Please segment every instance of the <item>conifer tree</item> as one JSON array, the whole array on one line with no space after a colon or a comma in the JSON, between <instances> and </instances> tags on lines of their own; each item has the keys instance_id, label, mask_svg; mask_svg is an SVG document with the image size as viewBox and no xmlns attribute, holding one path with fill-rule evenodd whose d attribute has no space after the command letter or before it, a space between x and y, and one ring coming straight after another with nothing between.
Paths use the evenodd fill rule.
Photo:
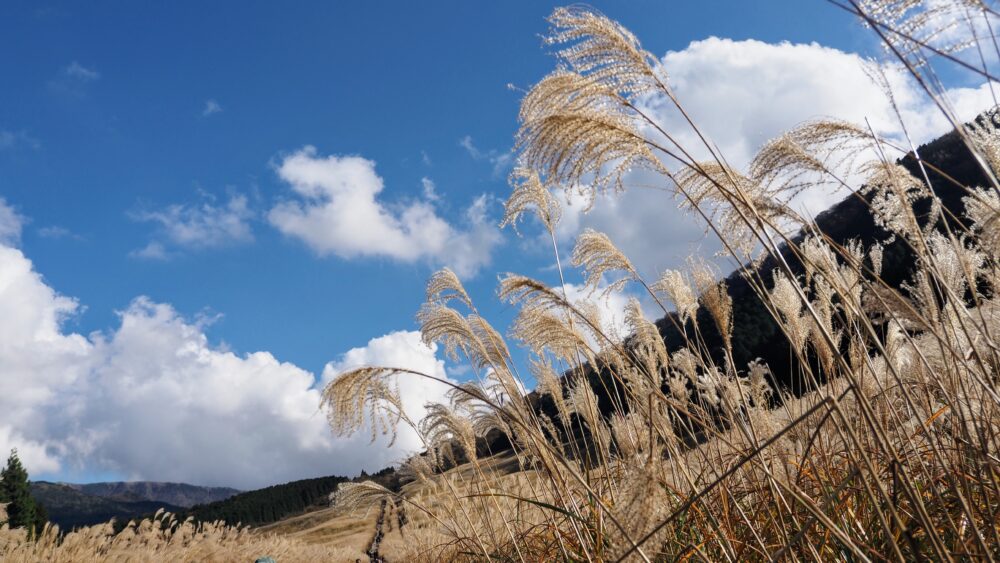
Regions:
<instances>
[{"instance_id":1,"label":"conifer tree","mask_svg":"<svg viewBox=\"0 0 1000 563\"><path fill-rule=\"evenodd\" d=\"M6 507L7 515L7 523L11 528L24 527L32 531L39 531L44 525L45 515L31 495L27 471L18 457L16 449L13 449L7 461L7 465L0 473L0 502L8 503Z\"/></svg>"}]
</instances>

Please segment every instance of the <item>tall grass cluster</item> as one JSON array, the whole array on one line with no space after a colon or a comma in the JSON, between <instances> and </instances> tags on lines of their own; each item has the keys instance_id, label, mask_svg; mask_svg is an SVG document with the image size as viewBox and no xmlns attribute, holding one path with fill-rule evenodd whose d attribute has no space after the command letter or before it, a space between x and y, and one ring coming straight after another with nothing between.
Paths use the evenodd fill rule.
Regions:
<instances>
[{"instance_id":1,"label":"tall grass cluster","mask_svg":"<svg viewBox=\"0 0 1000 563\"><path fill-rule=\"evenodd\" d=\"M691 259L689 267L646 280L605 234L582 232L569 259L595 292L639 292L682 334L683 345L669 347L635 298L625 310L629 336L609 334L597 308L569 300L564 282L553 285L512 273L500 280L498 297L519 311L506 335L489 324L457 277L447 269L432 276L418 317L424 339L477 369L477 379L452 387L449 403L429 405L427 418L413 421L402 409L394 377L434 377L397 366L362 368L338 376L323 393L334 431L396 431L401 423L415 429L427 450L402 464L413 484L395 493L372 483L342 484L335 501L346 507L374 506L384 500L405 509L410 523L395 547L399 560L758 560L939 561L1000 559L1000 303L996 295L1000 249L1000 132L991 126L966 127L955 116L933 65L954 65L989 80L985 53L1000 53L989 25L998 14L980 1L835 0L834 4L856 15L884 44L886 51L949 119L987 181L981 186L952 182L963 198L960 212L942 203L928 175L944 173L922 156L908 137L885 139L866 125L827 120L806 123L765 144L745 169L735 168L688 114L669 83L669 72L621 25L585 8L557 9L550 18L558 67L525 94L519 116L518 161L503 223L514 226L532 216L550 238L561 281L565 272L555 236L561 210L557 190L576 192L600 206L602 193L628 189L631 177L662 189L664 206L677 205L703 222L787 339L796 394L771 374L778 366L735 362L733 300L707 260ZM861 200L885 237L869 244L834 241L796 207L797 197L833 187ZM510 438L520 472L497 471L481 439L498 430ZM891 245L913 256L909 276L901 285L883 280L883 255ZM649 109L654 98L679 115L683 130L668 129ZM872 77L896 106L881 66L872 65ZM969 27L976 31L969 45L947 40ZM969 63L959 48L971 45L984 64ZM527 350L528 366L512 358L512 344ZM916 175L897 161L904 156L916 164ZM522 391L531 380L537 385L534 396ZM441 471L467 459L461 471Z\"/></svg>"}]
</instances>

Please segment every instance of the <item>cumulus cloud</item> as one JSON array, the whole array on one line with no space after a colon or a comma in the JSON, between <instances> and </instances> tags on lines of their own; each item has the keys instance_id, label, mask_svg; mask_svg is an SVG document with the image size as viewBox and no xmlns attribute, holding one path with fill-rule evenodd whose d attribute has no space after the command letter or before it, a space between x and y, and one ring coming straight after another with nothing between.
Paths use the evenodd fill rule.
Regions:
<instances>
[{"instance_id":1,"label":"cumulus cloud","mask_svg":"<svg viewBox=\"0 0 1000 563\"><path fill-rule=\"evenodd\" d=\"M676 96L710 141L717 145L729 163L740 169L746 165L764 142L807 120L828 117L839 118L864 125L866 119L878 133L899 139L903 134L885 94L867 76L860 56L815 44L767 43L754 40L738 41L714 38L692 42L685 50L668 52L661 61ZM603 197L589 214L583 214L583 201L568 207L558 231L561 242L568 243L585 227L605 231L645 274L653 276L666 267L678 267L687 255L716 252L719 247L713 236L705 236L700 222L675 209L676 203L666 191L664 181L641 171L632 174L629 184L635 186L622 195ZM901 68L886 66L885 71L913 142L921 143L946 132L950 125ZM709 157L678 113L662 98L645 99L644 108L699 158ZM975 88L955 88L948 93L960 119L970 119L993 104L988 85ZM816 214L845 196L833 189L823 192L811 191L793 203L806 214Z\"/></svg>"},{"instance_id":2,"label":"cumulus cloud","mask_svg":"<svg viewBox=\"0 0 1000 563\"><path fill-rule=\"evenodd\" d=\"M375 172L375 162L356 156L320 156L314 147L308 146L282 159L277 169L279 177L289 184L298 198L277 204L268 214L269 222L286 235L300 239L320 255L334 255L347 259L362 257L385 257L404 262L423 260L452 267L460 276L469 277L490 262L491 252L501 241L501 234L486 215L487 198L481 196L466 210L461 227L454 226L438 215L432 199L425 198L408 202L389 203L379 197L384 187L383 179Z\"/></svg>"},{"instance_id":3,"label":"cumulus cloud","mask_svg":"<svg viewBox=\"0 0 1000 563\"><path fill-rule=\"evenodd\" d=\"M17 447L30 472L36 475L53 474L66 478L78 473L111 472L124 478L186 482L252 488L311 476L354 473L382 468L420 446L413 435L404 434L391 450L384 438L371 445L365 432L348 438L333 437L319 408L321 385L313 374L263 351L241 355L211 343L205 332L207 320L187 320L169 305L139 297L120 313L116 328L84 336L67 330L64 322L79 312L78 302L53 291L20 250L0 244L0 412L0 452ZM423 346L417 333L397 332L373 340L365 347L353 349L325 368L322 382L329 381L336 373L363 363L390 364L448 377L434 347ZM415 417L421 415L423 402L443 398L442 386L404 377L398 382Z\"/></svg>"},{"instance_id":4,"label":"cumulus cloud","mask_svg":"<svg viewBox=\"0 0 1000 563\"><path fill-rule=\"evenodd\" d=\"M26 219L16 211L0 196L0 244L11 246L15 246L19 243L21 235Z\"/></svg>"},{"instance_id":5,"label":"cumulus cloud","mask_svg":"<svg viewBox=\"0 0 1000 563\"><path fill-rule=\"evenodd\" d=\"M216 205L212 197L199 205L181 204L174 204L158 210L146 210L129 213L133 220L152 223L158 226L157 237L144 247L132 252L132 256L153 259L168 259L173 253L168 249L168 245L176 249L197 249L216 248L234 244L250 242L254 240L249 221L256 215L249 207L247 196L233 193L224 204Z\"/></svg>"}]
</instances>

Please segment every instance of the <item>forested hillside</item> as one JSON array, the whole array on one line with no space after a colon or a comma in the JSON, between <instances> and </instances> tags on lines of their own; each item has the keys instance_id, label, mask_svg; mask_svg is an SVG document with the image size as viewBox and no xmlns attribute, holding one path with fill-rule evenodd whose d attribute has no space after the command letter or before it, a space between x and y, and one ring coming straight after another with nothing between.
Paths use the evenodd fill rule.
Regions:
<instances>
[{"instance_id":1,"label":"forested hillside","mask_svg":"<svg viewBox=\"0 0 1000 563\"><path fill-rule=\"evenodd\" d=\"M302 512L313 507L329 505L329 495L343 482L374 480L391 489L399 488L394 468L389 467L370 475L365 472L354 478L331 476L295 481L238 494L225 500L196 506L180 514L184 517L193 516L196 521L207 522L222 520L230 524L241 523L245 525L258 526L278 521L288 516Z\"/></svg>"}]
</instances>

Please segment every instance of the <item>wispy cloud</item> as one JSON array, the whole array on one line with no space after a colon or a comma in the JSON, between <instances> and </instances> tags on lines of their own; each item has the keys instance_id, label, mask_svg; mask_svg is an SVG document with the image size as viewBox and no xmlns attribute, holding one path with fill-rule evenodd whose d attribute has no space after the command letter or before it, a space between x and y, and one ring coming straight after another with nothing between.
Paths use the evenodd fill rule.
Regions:
<instances>
[{"instance_id":1,"label":"wispy cloud","mask_svg":"<svg viewBox=\"0 0 1000 563\"><path fill-rule=\"evenodd\" d=\"M51 225L49 226L39 227L36 231L40 237L54 240L61 239L83 240L84 237L71 231L64 227L56 225Z\"/></svg>"},{"instance_id":2,"label":"wispy cloud","mask_svg":"<svg viewBox=\"0 0 1000 563\"><path fill-rule=\"evenodd\" d=\"M424 199L431 202L435 202L441 199L436 190L436 185L434 181L427 177L421 178L421 183L423 190Z\"/></svg>"},{"instance_id":3,"label":"wispy cloud","mask_svg":"<svg viewBox=\"0 0 1000 563\"><path fill-rule=\"evenodd\" d=\"M19 243L23 227L28 220L20 214L0 196L0 245L16 246Z\"/></svg>"},{"instance_id":4,"label":"wispy cloud","mask_svg":"<svg viewBox=\"0 0 1000 563\"><path fill-rule=\"evenodd\" d=\"M482 150L475 145L471 136L467 135L460 139L458 144L475 160L489 162L493 168L492 173L494 178L498 178L509 169L513 162L513 154L509 151L504 152L494 149Z\"/></svg>"},{"instance_id":5,"label":"wispy cloud","mask_svg":"<svg viewBox=\"0 0 1000 563\"><path fill-rule=\"evenodd\" d=\"M100 74L95 70L86 68L76 61L74 61L62 70L63 74L68 77L87 82L95 81L100 78Z\"/></svg>"},{"instance_id":6,"label":"wispy cloud","mask_svg":"<svg viewBox=\"0 0 1000 563\"><path fill-rule=\"evenodd\" d=\"M166 260L185 250L196 250L221 247L254 241L250 222L256 215L250 208L248 199L244 194L232 193L224 204L216 204L214 196L206 196L206 201L199 204L174 204L160 209L135 211L129 214L133 220L152 223L158 227L153 239L145 247L131 252L130 256L147 259Z\"/></svg>"},{"instance_id":7,"label":"wispy cloud","mask_svg":"<svg viewBox=\"0 0 1000 563\"><path fill-rule=\"evenodd\" d=\"M163 244L158 241L152 241L143 247L129 252L129 257L154 261L168 261L173 255L169 253Z\"/></svg>"},{"instance_id":8,"label":"wispy cloud","mask_svg":"<svg viewBox=\"0 0 1000 563\"><path fill-rule=\"evenodd\" d=\"M13 131L4 129L0 129L0 150L11 149L19 147L24 147L36 150L41 148L41 142L23 130L17 131Z\"/></svg>"},{"instance_id":9,"label":"wispy cloud","mask_svg":"<svg viewBox=\"0 0 1000 563\"><path fill-rule=\"evenodd\" d=\"M78 98L85 95L90 85L100 79L101 75L98 71L92 68L88 68L74 60L72 63L60 69L56 76L48 82L49 91Z\"/></svg>"},{"instance_id":10,"label":"wispy cloud","mask_svg":"<svg viewBox=\"0 0 1000 563\"><path fill-rule=\"evenodd\" d=\"M201 114L203 117L207 117L223 111L222 106L214 99L210 99L205 101L204 107Z\"/></svg>"}]
</instances>

